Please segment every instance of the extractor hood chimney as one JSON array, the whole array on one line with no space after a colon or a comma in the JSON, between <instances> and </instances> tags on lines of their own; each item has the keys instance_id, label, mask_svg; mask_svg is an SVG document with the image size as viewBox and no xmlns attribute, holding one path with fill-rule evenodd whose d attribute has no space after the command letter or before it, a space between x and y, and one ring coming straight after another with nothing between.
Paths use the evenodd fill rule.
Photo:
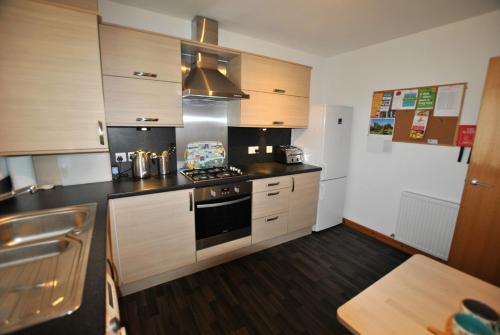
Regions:
<instances>
[{"instance_id":1,"label":"extractor hood chimney","mask_svg":"<svg viewBox=\"0 0 500 335\"><path fill-rule=\"evenodd\" d=\"M203 52L196 52L196 60L191 66L191 70L183 83L183 98L188 99L228 100L248 99L250 96L242 91L224 75L218 69L218 55ZM217 21L199 16L195 16L192 21L192 39L198 42L218 45L218 25Z\"/></svg>"}]
</instances>

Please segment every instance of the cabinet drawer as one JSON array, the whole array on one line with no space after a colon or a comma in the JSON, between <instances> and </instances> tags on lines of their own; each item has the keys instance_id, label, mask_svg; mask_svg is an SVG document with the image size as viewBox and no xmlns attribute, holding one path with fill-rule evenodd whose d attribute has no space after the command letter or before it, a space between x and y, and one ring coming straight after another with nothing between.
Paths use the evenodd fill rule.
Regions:
<instances>
[{"instance_id":1,"label":"cabinet drawer","mask_svg":"<svg viewBox=\"0 0 500 335\"><path fill-rule=\"evenodd\" d=\"M284 176L280 177L268 178L253 180L252 189L254 193L256 192L260 192L290 187L291 185L291 177L289 176Z\"/></svg>"},{"instance_id":2,"label":"cabinet drawer","mask_svg":"<svg viewBox=\"0 0 500 335\"><path fill-rule=\"evenodd\" d=\"M311 68L305 66L254 55L242 54L241 65L241 88L244 90L252 90L264 92L277 93L305 97L309 97L310 79Z\"/></svg>"},{"instance_id":3,"label":"cabinet drawer","mask_svg":"<svg viewBox=\"0 0 500 335\"><path fill-rule=\"evenodd\" d=\"M264 192L254 193L252 196L252 219L260 218L282 212L288 211L289 205L290 188L286 188L284 189L272 190Z\"/></svg>"},{"instance_id":4,"label":"cabinet drawer","mask_svg":"<svg viewBox=\"0 0 500 335\"><path fill-rule=\"evenodd\" d=\"M250 99L241 101L241 108L238 120L230 120L231 123L239 123L235 125L254 127L260 127L264 126L269 127L300 128L307 127L308 123L309 107L309 98L292 96L280 94L258 92L249 90L244 91L250 95Z\"/></svg>"},{"instance_id":5,"label":"cabinet drawer","mask_svg":"<svg viewBox=\"0 0 500 335\"><path fill-rule=\"evenodd\" d=\"M181 58L180 41L157 34L141 32L128 29L104 25L99 25L101 49L102 69L104 75L109 75L177 82L181 83Z\"/></svg>"},{"instance_id":6,"label":"cabinet drawer","mask_svg":"<svg viewBox=\"0 0 500 335\"><path fill-rule=\"evenodd\" d=\"M260 218L252 220L252 244L256 243L286 234L287 230L288 212L278 214Z\"/></svg>"},{"instance_id":7,"label":"cabinet drawer","mask_svg":"<svg viewBox=\"0 0 500 335\"><path fill-rule=\"evenodd\" d=\"M107 124L111 126L146 126L150 127L169 126L182 126L182 111L181 84L177 83L144 80L110 76L103 76L106 118ZM150 121L137 121L143 118Z\"/></svg>"}]
</instances>

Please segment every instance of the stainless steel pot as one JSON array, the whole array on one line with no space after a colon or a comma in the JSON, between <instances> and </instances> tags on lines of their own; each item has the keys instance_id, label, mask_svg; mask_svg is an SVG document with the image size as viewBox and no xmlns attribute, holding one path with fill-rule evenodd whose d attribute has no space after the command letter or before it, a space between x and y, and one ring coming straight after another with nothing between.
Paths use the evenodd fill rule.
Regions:
<instances>
[{"instance_id":1,"label":"stainless steel pot","mask_svg":"<svg viewBox=\"0 0 500 335\"><path fill-rule=\"evenodd\" d=\"M170 151L164 150L157 158L159 175L166 175L170 173L169 164L171 153Z\"/></svg>"},{"instance_id":2,"label":"stainless steel pot","mask_svg":"<svg viewBox=\"0 0 500 335\"><path fill-rule=\"evenodd\" d=\"M146 152L142 150L137 150L131 155L132 159L132 168L133 176L136 178L142 179L150 177L151 173L150 168L150 160L151 154L150 152Z\"/></svg>"}]
</instances>

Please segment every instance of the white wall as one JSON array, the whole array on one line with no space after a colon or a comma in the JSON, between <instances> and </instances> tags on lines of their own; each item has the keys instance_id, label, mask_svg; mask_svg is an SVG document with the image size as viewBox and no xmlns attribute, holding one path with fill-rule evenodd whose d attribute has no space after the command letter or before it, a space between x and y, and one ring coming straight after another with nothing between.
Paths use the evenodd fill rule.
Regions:
<instances>
[{"instance_id":1,"label":"white wall","mask_svg":"<svg viewBox=\"0 0 500 335\"><path fill-rule=\"evenodd\" d=\"M468 87L465 98L462 119L463 124L476 123L488 61L490 57L500 55L500 10L491 13L393 40L333 57L327 60L327 74L325 84L325 102L332 104L354 105L354 113L348 188L345 211L345 217L387 235L395 231L400 195L403 190L409 190L457 202L460 202L467 165L457 163L458 148L424 145L393 143L392 153L374 153L366 151L368 126L372 92L378 90L460 82L468 82Z\"/></svg>"}]
</instances>

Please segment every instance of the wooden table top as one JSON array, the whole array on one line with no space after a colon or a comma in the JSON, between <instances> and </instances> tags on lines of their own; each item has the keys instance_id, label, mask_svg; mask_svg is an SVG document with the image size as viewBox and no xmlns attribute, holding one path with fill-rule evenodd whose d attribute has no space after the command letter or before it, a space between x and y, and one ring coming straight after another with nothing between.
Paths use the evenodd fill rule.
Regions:
<instances>
[{"instance_id":1,"label":"wooden table top","mask_svg":"<svg viewBox=\"0 0 500 335\"><path fill-rule=\"evenodd\" d=\"M446 265L421 255L415 255L336 310L339 321L355 334L424 334L429 335L428 326L433 326L443 330L448 317L459 310L460 302L466 298L472 298L483 302L500 312L500 288L457 270Z\"/></svg>"}]
</instances>

